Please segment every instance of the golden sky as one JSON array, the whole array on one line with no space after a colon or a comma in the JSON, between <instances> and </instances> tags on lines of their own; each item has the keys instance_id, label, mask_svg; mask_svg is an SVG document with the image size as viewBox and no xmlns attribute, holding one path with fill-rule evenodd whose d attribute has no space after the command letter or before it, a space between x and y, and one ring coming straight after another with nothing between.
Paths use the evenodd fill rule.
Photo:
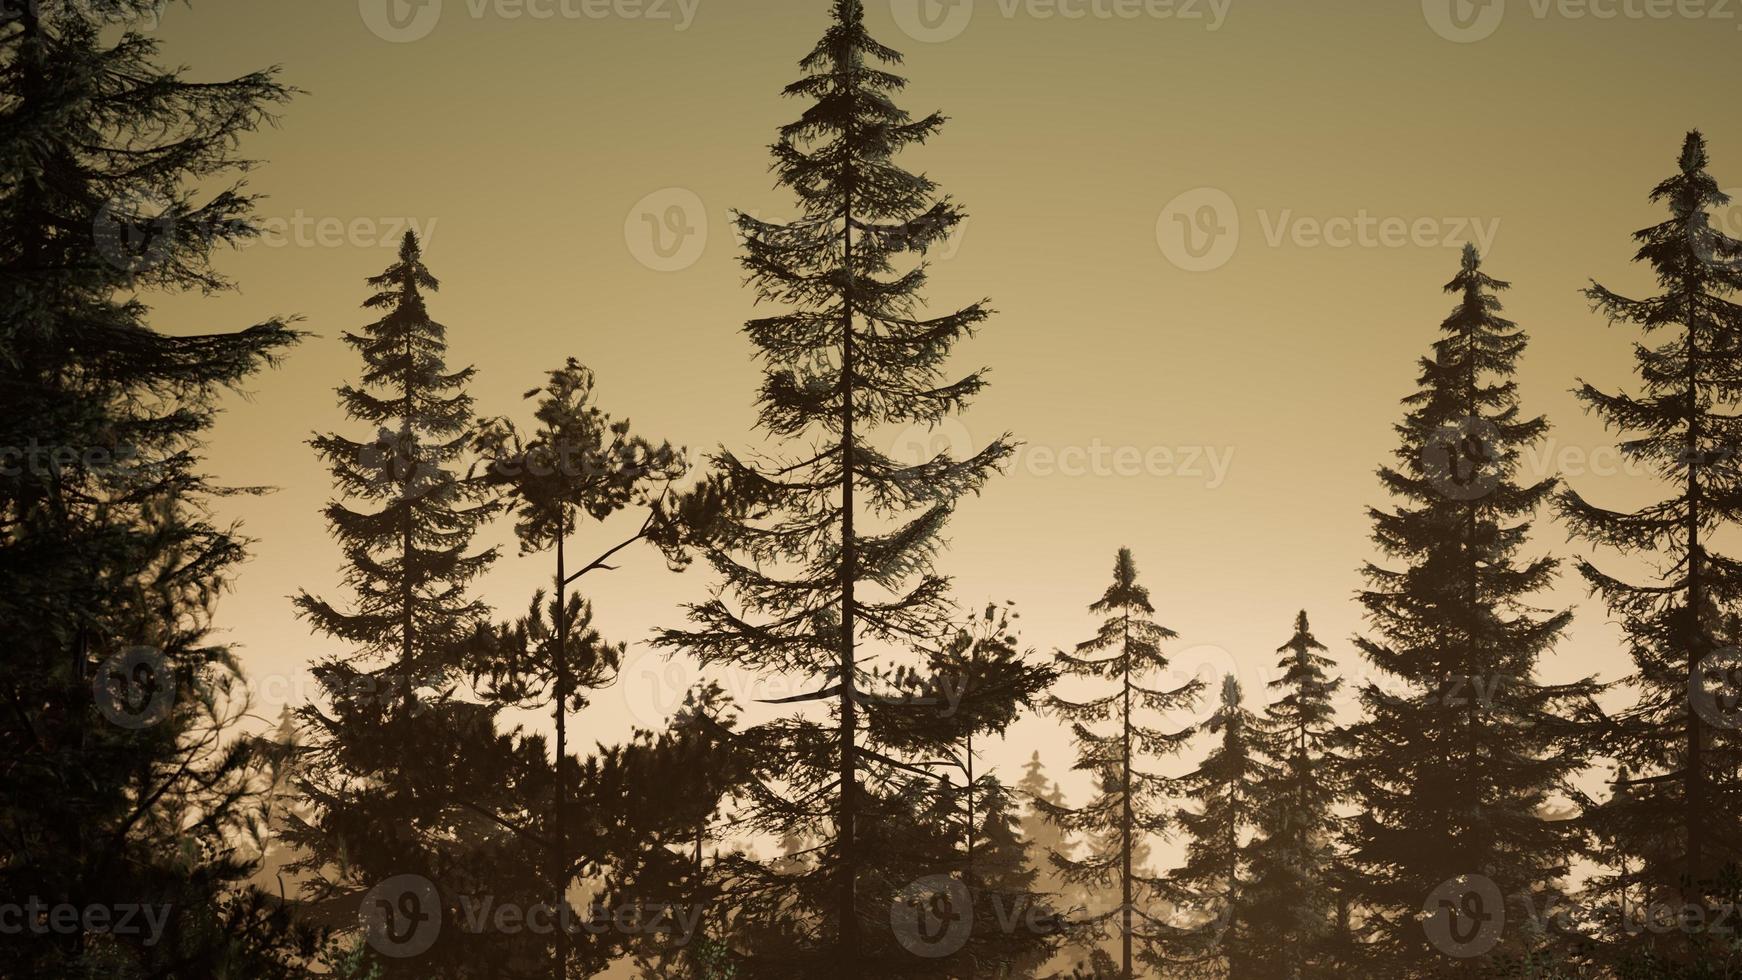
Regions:
<instances>
[{"instance_id":1,"label":"golden sky","mask_svg":"<svg viewBox=\"0 0 1742 980\"><path fill-rule=\"evenodd\" d=\"M1532 475L1561 473L1598 504L1649 500L1651 479L1621 471L1609 437L1568 395L1577 376L1610 388L1630 382L1630 329L1607 329L1577 292L1594 276L1621 290L1649 289L1628 235L1659 218L1645 194L1673 169L1684 130L1706 129L1719 182L1742 189L1741 2L1328 0L869 0L872 31L907 54L905 108L952 117L939 137L904 160L935 178L972 216L932 270L936 309L990 296L999 313L957 362L992 367L991 387L957 428L885 435L888 446L977 445L1008 429L1027 444L1009 474L959 510L945 563L965 604L1014 599L1030 643L1043 652L1087 637L1118 546L1131 546L1182 663L1238 673L1251 694L1266 681L1298 608L1353 675L1359 565L1370 557L1366 506L1383 502L1373 473L1396 446L1392 426L1451 299L1441 294L1466 239L1488 245L1488 272L1514 282L1507 309L1534 337L1519 376L1526 408L1556 423ZM731 208L779 219L793 210L767 172L766 144L801 107L778 96L827 19L821 0L208 0L167 9L158 28L168 59L210 79L277 63L305 95L246 146L272 235L221 263L240 293L155 299L160 327L177 332L235 328L275 313L300 313L315 336L229 408L211 442L210 470L225 482L282 487L269 497L224 502L259 542L220 613L261 687L264 715L310 690L304 665L331 650L295 619L288 597L301 587L337 598L338 555L319 517L330 481L305 441L313 430L362 431L341 419L331 391L358 371L339 334L365 324L363 279L390 264L401 231L417 227L442 288L431 309L450 328L453 364L476 364L479 411L525 417L519 396L571 354L598 371L602 404L649 435L700 449L752 446L757 371L738 326L753 313L727 221ZM695 672L647 651L644 640L712 584L704 570L674 576L648 551L588 583L607 634L633 643L626 679L580 722L583 739L613 740L672 705ZM1625 667L1614 629L1569 571L1552 604L1579 603L1580 618L1544 673L1614 677ZM519 613L548 568L509 549L482 589L503 614ZM1039 748L1056 777L1069 769L1067 738L1050 720L1031 719L992 758L1008 764ZM1535 545L1568 556L1583 548L1545 519ZM790 694L723 677L741 698ZM629 528L585 529L600 551ZM1723 217L1742 235L1742 207Z\"/></svg>"}]
</instances>

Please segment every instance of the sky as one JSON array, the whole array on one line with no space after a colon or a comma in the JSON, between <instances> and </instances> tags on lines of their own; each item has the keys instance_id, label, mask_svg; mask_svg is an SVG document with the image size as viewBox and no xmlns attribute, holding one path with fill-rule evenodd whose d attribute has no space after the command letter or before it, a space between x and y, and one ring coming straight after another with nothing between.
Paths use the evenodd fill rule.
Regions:
<instances>
[{"instance_id":1,"label":"sky","mask_svg":"<svg viewBox=\"0 0 1742 980\"><path fill-rule=\"evenodd\" d=\"M1172 644L1177 677L1235 674L1256 708L1299 609L1354 683L1366 677L1350 639L1361 631L1359 567L1373 557L1367 507L1384 503L1374 470L1390 460L1403 399L1453 300L1442 293L1466 240L1482 246L1490 274L1513 282L1506 309L1533 337L1518 374L1525 409L1555 424L1526 476L1560 475L1595 503L1620 508L1654 499L1655 480L1621 466L1609 434L1569 394L1580 377L1609 389L1630 384L1632 329L1607 326L1579 292L1593 279L1633 294L1650 289L1629 235L1660 218L1648 190L1672 172L1685 130L1707 131L1718 181L1742 190L1742 127L1736 109L1742 6L1732 0L1502 0L1372 4L1369 0L870 0L868 26L906 56L904 108L950 116L940 135L901 161L933 177L971 216L932 266L932 310L989 297L998 313L955 363L991 369L990 386L958 424L878 435L893 452L973 448L1007 431L1024 444L1008 472L958 509L942 565L964 606L1013 601L1037 657L1087 638L1118 547L1131 547ZM441 287L430 308L449 329L452 365L475 365L478 411L527 419L521 395L571 355L598 372L600 404L651 437L705 452L766 445L754 422L758 371L739 326L758 311L742 279L729 213L790 218L794 204L768 173L767 144L802 107L779 96L827 21L825 0L230 0L170 6L149 31L193 78L217 80L274 64L301 93L277 122L244 142L267 236L217 261L237 292L150 298L160 328L177 334L239 328L272 315L299 315L310 335L284 364L229 401L209 444L208 470L222 482L280 489L219 504L256 541L218 616L241 653L267 719L313 692L306 665L336 650L296 618L290 599L301 588L339 600L339 555L319 513L333 491L307 440L316 432L366 433L343 418L332 392L359 372L340 336L367 323L364 279L391 264L400 234L417 229ZM700 672L646 645L716 584L704 568L674 574L649 550L586 582L604 634L630 644L623 679L574 722L585 742L660 723ZM1576 623L1541 671L1552 680L1625 672L1618 631L1569 570L1543 607L1577 607ZM1071 794L1088 790L1056 721L1033 716L986 754L1010 778L1035 750ZM478 589L504 616L519 614L550 572L545 558L518 556L506 520L485 536L505 553ZM1570 558L1591 553L1544 514L1531 549ZM580 529L574 552L602 551L633 530L633 518ZM790 682L713 674L741 700L792 694ZM1742 207L1715 218L1742 235ZM1599 553L1605 569L1643 567Z\"/></svg>"}]
</instances>

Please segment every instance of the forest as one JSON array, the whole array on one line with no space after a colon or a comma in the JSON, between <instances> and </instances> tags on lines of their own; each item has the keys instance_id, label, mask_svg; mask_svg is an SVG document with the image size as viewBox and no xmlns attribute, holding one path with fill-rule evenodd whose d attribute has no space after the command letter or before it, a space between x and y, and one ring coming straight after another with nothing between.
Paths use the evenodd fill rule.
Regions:
<instances>
[{"instance_id":1,"label":"forest","mask_svg":"<svg viewBox=\"0 0 1742 980\"><path fill-rule=\"evenodd\" d=\"M734 212L736 258L755 319L684 325L738 335L761 377L753 439L696 454L606 408L610 379L558 349L518 404L474 400L476 370L450 357L450 342L497 325L443 323L441 251L405 228L385 265L355 268L355 321L323 328L348 350L349 373L326 379L348 424L282 449L321 461L332 574L286 598L306 632L315 696L262 719L246 654L217 612L271 527L245 530L221 516L223 501L271 492L208 471L223 401L293 359L314 334L290 313L194 334L156 315L156 296L233 292L216 258L264 233L245 147L302 96L273 67L215 81L167 62L146 28L156 0L24 0L0 5L0 612L8 636L0 660L0 976L124 980L653 978L728 980L897 977L1305 980L1316 978L1733 978L1742 966L1742 560L1716 550L1742 521L1742 248L1719 220L1742 164L1711 159L1704 134L1661 147L1661 172L1631 174L1658 223L1617 231L1584 294L1591 344L1631 351L1633 375L1562 379L1658 495L1621 511L1525 464L1550 432L1518 378L1530 341L1505 308L1510 276L1472 243L1446 252L1441 321L1409 325L1418 359L1392 365L1394 455L1373 461L1357 637L1315 636L1313 609L1247 607L1274 634L1259 684L1174 670L1173 602L1144 573L1180 557L1085 540L1100 578L1049 583L1079 613L1077 635L1033 635L1016 604L962 593L949 573L951 519L999 493L1022 434L894 453L890 433L945 431L993 381L960 363L999 319L992 301L928 305L934 263L969 211L906 156L948 130L941 112L909 111L902 54L872 35L862 0L795 3L819 37L778 93L787 120L768 143L774 196ZM632 644L600 623L593 585L628 561L655 562L709 587L646 625L654 654L700 667L668 718L602 744L588 720L624 681ZM1546 593L1564 575L1625 635L1626 672L1590 673L1565 638L1575 616ZM512 565L545 583L528 595L485 593L480 577ZM748 696L725 675L783 679L777 697ZM1005 744L1032 717L1057 732L1048 744ZM1637 269L1650 293L1603 286ZM1017 769L989 761L995 744L1028 761Z\"/></svg>"}]
</instances>

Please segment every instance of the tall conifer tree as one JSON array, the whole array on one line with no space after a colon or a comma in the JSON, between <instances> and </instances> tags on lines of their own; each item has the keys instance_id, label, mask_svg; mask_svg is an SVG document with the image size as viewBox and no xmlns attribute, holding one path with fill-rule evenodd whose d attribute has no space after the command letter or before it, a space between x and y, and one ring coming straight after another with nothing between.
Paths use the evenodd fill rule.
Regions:
<instances>
[{"instance_id":1,"label":"tall conifer tree","mask_svg":"<svg viewBox=\"0 0 1742 980\"><path fill-rule=\"evenodd\" d=\"M1187 841L1186 862L1169 878L1190 900L1193 919L1161 945L1168 954L1152 958L1158 969L1165 970L1177 962L1189 964L1185 972L1194 976L1228 977L1232 980L1265 980L1251 961L1252 936L1245 912L1250 863L1249 844L1260 804L1258 789L1268 771L1257 750L1261 734L1256 717L1243 705L1243 693L1236 677L1224 676L1218 707L1204 727L1218 738L1202 765L1180 781L1184 794L1197 805L1182 809L1177 817Z\"/></svg>"},{"instance_id":2,"label":"tall conifer tree","mask_svg":"<svg viewBox=\"0 0 1742 980\"><path fill-rule=\"evenodd\" d=\"M1599 835L1638 858L1614 884L1646 901L1710 905L1715 884L1742 859L1742 733L1729 713L1713 709L1708 695L1725 684L1722 674L1736 665L1733 652L1719 636L1723 617L1742 597L1742 565L1712 549L1716 533L1742 519L1742 420L1729 408L1742 397L1742 308L1735 301L1742 284L1742 244L1712 226L1710 213L1730 203L1707 171L1708 155L1703 135L1692 131L1684 140L1676 173L1653 188L1650 199L1670 211L1665 221L1635 233L1636 260L1650 267L1660 292L1635 300L1595 283L1585 293L1610 322L1636 324L1650 341L1635 346L1640 394L1608 393L1584 383L1575 392L1588 408L1628 438L1619 446L1625 457L1649 467L1675 489L1673 496L1634 512L1609 510L1570 488L1559 497L1560 512L1575 534L1597 544L1649 556L1662 574L1640 585L1581 561L1579 570L1625 629L1635 669L1625 682L1635 701L1616 717L1607 751L1631 772L1612 797L1592 804L1591 820ZM1644 939L1683 948L1665 952L1685 960L1711 954L1712 937L1678 932Z\"/></svg>"},{"instance_id":3,"label":"tall conifer tree","mask_svg":"<svg viewBox=\"0 0 1742 980\"><path fill-rule=\"evenodd\" d=\"M457 901L488 874L502 882L500 854L514 836L483 807L460 804L450 783L504 767L502 760L479 758L478 752L493 744L494 708L453 697L467 643L487 617L487 608L468 587L496 558L495 550L472 551L472 536L494 511L487 486L464 475L464 459L476 425L466 387L474 372L446 366L447 332L427 311L426 294L438 288L414 235L406 234L394 265L368 281L373 292L364 305L380 318L343 340L363 357L360 381L338 389L347 416L375 429L361 440L328 433L310 442L328 463L340 495L324 511L345 560L344 583L352 595L347 609L303 591L295 605L316 631L350 648L315 666L328 705L310 704L299 713L311 736L302 754L301 786L311 811L288 835L306 854L296 866L312 874L311 897L350 910L382 884L413 875L428 881L436 894L418 893L419 908L407 914L445 919L435 948L384 962L387 977L453 976L467 969L499 969L507 954L496 936L462 940ZM516 897L530 906L542 891L527 865ZM415 923L396 923L389 930L414 930Z\"/></svg>"},{"instance_id":4,"label":"tall conifer tree","mask_svg":"<svg viewBox=\"0 0 1742 980\"><path fill-rule=\"evenodd\" d=\"M1117 928L1120 951L1119 964L1121 980L1132 980L1140 925L1144 941L1160 937L1170 925L1151 912L1177 893L1166 880L1142 874L1141 850L1146 837L1164 835L1170 824L1168 798L1178 789L1179 781L1143 769L1143 762L1179 752L1194 731L1190 728L1169 732L1143 725L1141 712L1170 712L1194 705L1204 685L1197 679L1170 690L1143 686L1169 666L1160 644L1178 635L1155 622L1148 590L1137 582L1137 569L1130 549L1121 548L1116 558L1113 582L1089 610L1107 616L1095 637L1077 645L1074 654L1057 653L1061 674L1116 683L1113 692L1081 703L1054 696L1051 707L1070 722L1080 756L1074 768L1093 773L1100 792L1084 807L1071 808L1040 802L1041 809L1065 830L1088 837L1088 852L1078 860L1055 852L1053 860L1066 881L1081 884L1113 882L1118 887L1119 906L1075 922L1076 929L1090 932L1111 924ZM1109 722L1114 730L1105 734L1089 726Z\"/></svg>"},{"instance_id":5,"label":"tall conifer tree","mask_svg":"<svg viewBox=\"0 0 1742 980\"><path fill-rule=\"evenodd\" d=\"M1024 766L1024 775L1014 789L1024 806L1019 828L1028 847L1029 858L1037 874L1037 889L1046 896L1047 903L1068 921L1079 919L1096 905L1094 888L1066 881L1052 859L1052 854L1057 853L1068 858L1074 856L1076 841L1048 816L1043 806L1059 809L1066 807L1066 799L1061 786L1048 777L1038 750ZM1040 976L1059 974L1075 964L1088 962L1096 940L1083 933L1066 933L1064 942Z\"/></svg>"},{"instance_id":6,"label":"tall conifer tree","mask_svg":"<svg viewBox=\"0 0 1742 980\"><path fill-rule=\"evenodd\" d=\"M7 639L0 667L7 763L0 769L0 891L12 902L106 909L117 924L124 905L162 912L161 930L95 928L89 914L45 937L31 924L0 939L0 973L9 976L287 976L315 947L257 892L245 887L253 857L242 852L271 786L255 741L235 734L242 671L233 651L211 629L215 602L246 557L246 540L211 516L213 500L228 492L202 473L202 446L223 397L282 356L297 338L281 318L216 335L158 329L147 302L154 293L228 288L210 263L214 253L255 236L254 203L235 176L251 164L236 155L237 142L272 118L291 93L270 70L209 83L157 65L158 45L132 26L155 6L147 0L99 0L87 3L17 3L0 12L0 404L0 445L10 450L0 473L0 621Z\"/></svg>"},{"instance_id":7,"label":"tall conifer tree","mask_svg":"<svg viewBox=\"0 0 1742 980\"><path fill-rule=\"evenodd\" d=\"M895 461L875 447L878 426L932 426L961 410L985 382L979 371L957 379L944 374L950 349L990 315L983 303L931 318L920 313L927 249L944 241L964 216L928 179L899 167L894 156L938 132L943 116L911 117L891 101L905 81L884 68L901 56L868 35L861 0L833 0L831 23L785 94L807 102L800 119L783 127L772 149L776 178L797 196L802 216L787 224L738 216L749 277L760 299L783 309L745 326L767 370L760 396L762 429L799 447L786 458L757 463L723 451L715 459L730 492L731 506L706 553L727 584L725 596L693 607L691 629L665 631L661 641L711 663L809 677L817 687L790 703L825 705L828 720L799 715L743 733L766 791L757 795L746 825L773 835L799 831L827 842L822 861L812 874L768 876L762 904L774 908L773 890L785 892L803 908L799 924L781 924L792 945L757 950L756 976L877 973L906 958L888 931L890 901L905 872L890 868L924 850L911 803L899 793L936 790L935 777L890 754L911 735L894 716L934 710L881 694L869 659L876 650L908 651L941 641L949 635L948 582L930 567L955 500L978 489L1012 448L1000 439L963 461L941 454L913 465Z\"/></svg>"},{"instance_id":8,"label":"tall conifer tree","mask_svg":"<svg viewBox=\"0 0 1742 980\"><path fill-rule=\"evenodd\" d=\"M1260 790L1257 834L1250 846L1251 880L1244 909L1248 961L1255 976L1297 980L1336 975L1331 946L1337 925L1337 898L1333 873L1338 822L1335 810L1340 797L1333 699L1341 683L1329 673L1334 664L1311 631L1306 612L1297 615L1292 636L1279 650L1281 676L1269 685L1279 696L1266 709L1260 740L1261 752L1272 768Z\"/></svg>"},{"instance_id":9,"label":"tall conifer tree","mask_svg":"<svg viewBox=\"0 0 1742 980\"><path fill-rule=\"evenodd\" d=\"M1376 546L1403 567L1366 566L1369 588L1359 598L1377 635L1355 641L1388 685L1369 683L1361 693L1365 716L1351 728L1351 788L1357 807L1350 838L1357 879L1357 906L1372 934L1369 950L1386 971L1404 975L1476 970L1524 940L1525 929L1504 930L1504 943L1487 950L1447 942L1443 932L1463 936L1472 927L1455 911L1449 924L1422 917L1429 903L1469 882L1482 883L1461 895L1503 896L1509 921L1528 922L1527 901L1540 903L1558 892L1575 842L1571 824L1543 819L1544 807L1582 763L1572 744L1580 729L1567 719L1592 693L1589 684L1545 685L1537 679L1537 664L1571 619L1567 612L1545 614L1531 605L1531 596L1551 584L1558 564L1549 557L1520 560L1534 511L1555 491L1554 478L1517 483L1522 451L1549 429L1545 419L1521 415L1513 374L1527 337L1501 314L1497 293L1508 285L1484 274L1475 248L1466 246L1458 273L1446 288L1458 300L1429 356L1421 359L1419 391L1407 399L1396 465L1379 471L1385 487L1402 502L1394 509L1370 509Z\"/></svg>"}]
</instances>

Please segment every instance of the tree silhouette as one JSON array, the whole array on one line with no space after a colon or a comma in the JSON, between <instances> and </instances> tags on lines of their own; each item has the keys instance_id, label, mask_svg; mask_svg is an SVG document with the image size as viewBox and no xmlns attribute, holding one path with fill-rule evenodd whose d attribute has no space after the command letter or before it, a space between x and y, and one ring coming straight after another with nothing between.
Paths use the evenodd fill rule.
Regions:
<instances>
[{"instance_id":1,"label":"tree silhouette","mask_svg":"<svg viewBox=\"0 0 1742 980\"><path fill-rule=\"evenodd\" d=\"M1106 696L1079 703L1053 696L1050 707L1070 722L1079 754L1075 768L1095 774L1100 792L1087 804L1077 809L1039 802L1040 809L1064 830L1089 836L1088 854L1077 860L1055 852L1052 859L1066 881L1081 884L1118 882L1120 904L1112 910L1089 915L1073 924L1078 932L1097 930L1117 915L1121 950L1120 977L1132 980L1137 917L1149 928L1144 940L1157 939L1170 925L1148 911L1158 900L1178 894L1165 880L1140 874L1137 855L1143 836L1165 834L1170 822L1165 801L1179 788L1179 781L1138 768L1140 760L1178 753L1194 729L1167 732L1142 725L1137 711L1168 712L1194 705L1204 685L1198 678L1172 690L1143 687L1145 681L1169 667L1160 645L1178 635L1154 622L1148 590L1137 583L1137 570L1130 549L1121 548L1116 559L1113 582L1089 610L1107 616L1096 636L1077 645L1075 654L1056 654L1063 675L1117 682L1117 688ZM1111 721L1115 731L1101 735L1089 725Z\"/></svg>"},{"instance_id":2,"label":"tree silhouette","mask_svg":"<svg viewBox=\"0 0 1742 980\"><path fill-rule=\"evenodd\" d=\"M737 727L736 704L717 683L706 682L686 694L684 705L671 722L674 745L701 748L675 772L683 778L674 781L676 798L646 844L680 851L682 860L655 889L661 901L684 910L697 910L697 932L685 942L658 941L640 944L633 958L643 977L665 980L721 980L736 975L736 955L732 952L733 928L724 899L734 877L734 870L748 860L734 839L735 827L725 810L741 783L736 770L737 762L721 737ZM711 861L705 852L709 845L715 850Z\"/></svg>"},{"instance_id":3,"label":"tree silhouette","mask_svg":"<svg viewBox=\"0 0 1742 980\"><path fill-rule=\"evenodd\" d=\"M1244 908L1246 956L1254 976L1300 980L1337 974L1332 947L1337 928L1336 861L1337 806L1341 793L1335 769L1339 761L1333 699L1341 683L1329 673L1335 664L1311 631L1306 612L1299 612L1290 638L1277 652L1284 655L1278 666L1283 674L1269 685L1278 695L1265 711L1258 748L1272 769L1259 790L1258 831L1250 846L1250 883Z\"/></svg>"},{"instance_id":4,"label":"tree silhouette","mask_svg":"<svg viewBox=\"0 0 1742 980\"><path fill-rule=\"evenodd\" d=\"M963 215L928 179L900 169L893 156L938 131L941 115L912 119L889 100L904 80L875 66L901 57L867 34L860 0L835 0L830 28L800 64L805 75L785 91L809 103L800 119L782 128L772 150L776 178L797 196L803 216L787 224L738 216L749 278L759 298L786 309L745 326L766 367L759 424L768 434L803 446L786 459L757 464L723 451L714 458L733 503L706 554L726 583L727 596L691 607L692 629L664 631L660 640L710 663L814 678L818 688L789 703L827 703L831 722L795 717L748 732L764 779L785 786L758 796L749 822L775 835L800 827L830 841L825 863L814 876L769 878L769 887L795 888L835 935L798 938L800 951L767 953L793 970L830 968L856 976L881 958L865 941L865 919L883 916L882 890L900 885L880 875L874 889L865 874L869 835L898 844L902 835L885 837L880 823L914 819L890 794L934 778L867 741L876 716L913 710L909 703L885 704L866 665L866 644L911 650L948 636L947 581L929 568L956 498L978 489L1011 448L1000 439L965 461L943 454L915 463L901 463L876 450L870 439L877 425L933 426L961 409L984 384L980 373L949 381L943 367L951 348L989 315L982 304L928 319L919 313L927 248L945 239Z\"/></svg>"},{"instance_id":5,"label":"tree silhouette","mask_svg":"<svg viewBox=\"0 0 1742 980\"><path fill-rule=\"evenodd\" d=\"M463 475L463 458L474 435L469 368L451 372L445 363L446 331L428 313L424 294L439 286L422 261L420 243L408 232L393 266L368 280L373 292L364 305L381 317L345 340L364 360L360 380L338 390L348 416L376 429L372 440L327 433L310 441L329 466L340 495L324 512L347 563L343 581L353 596L349 610L302 591L294 602L314 630L352 648L324 659L314 670L328 703L303 706L300 716L312 736L301 754L301 785L311 812L288 835L305 853L294 867L316 876L310 889L313 899L355 911L357 897L402 875L416 875L433 885L442 908L420 908L407 915L456 915L457 896L479 893L482 880L503 881L502 854L511 847L514 831L495 822L488 806L463 805L451 782L513 767L495 753L494 708L453 697L467 644L489 611L467 588L497 557L493 549L470 552L471 539L494 511L487 486ZM438 950L382 964L386 977L453 976L513 957L496 936L464 941L457 926L443 930ZM536 900L531 867L520 868L518 896Z\"/></svg>"},{"instance_id":6,"label":"tree silhouette","mask_svg":"<svg viewBox=\"0 0 1742 980\"><path fill-rule=\"evenodd\" d=\"M1204 726L1209 733L1220 736L1201 766L1180 780L1184 795L1197 802L1195 808L1181 808L1177 818L1187 840L1186 862L1169 877L1189 897L1195 920L1160 944L1168 956L1153 958L1159 970L1183 960L1194 975L1225 976L1234 980L1264 977L1249 960L1251 937L1245 914L1250 861L1248 843L1259 807L1258 784L1269 774L1255 744L1262 735L1255 716L1243 706L1243 695L1236 677L1224 676L1218 708Z\"/></svg>"},{"instance_id":7,"label":"tree silhouette","mask_svg":"<svg viewBox=\"0 0 1742 980\"><path fill-rule=\"evenodd\" d=\"M1361 651L1394 690L1371 681L1360 693L1365 714L1352 728L1351 788L1357 809L1349 833L1359 912L1372 935L1368 950L1387 971L1479 971L1489 951L1448 941L1475 929L1470 916L1435 905L1424 924L1422 910L1455 890L1454 902L1475 893L1488 905L1502 897L1515 922L1528 919L1526 904L1556 895L1575 841L1572 824L1544 819L1544 807L1582 763L1575 743L1582 730L1569 716L1594 693L1590 684L1544 685L1535 678L1538 658L1551 648L1572 616L1566 612L1542 615L1528 603L1557 573L1553 558L1519 561L1533 513L1555 490L1555 479L1516 483L1522 449L1548 431L1545 419L1521 417L1513 372L1527 338L1501 315L1496 293L1508 285L1484 274L1474 247L1466 247L1459 272L1446 289L1459 298L1429 356L1420 361L1419 392L1407 398L1397 465L1380 469L1383 485L1402 502L1393 510L1370 509L1376 546L1405 567L1365 566L1370 588L1359 597L1377 637L1356 639ZM1506 931L1503 951L1524 940L1523 929Z\"/></svg>"},{"instance_id":8,"label":"tree silhouette","mask_svg":"<svg viewBox=\"0 0 1742 980\"><path fill-rule=\"evenodd\" d=\"M16 903L162 910L161 932L94 926L88 915L37 936L35 922L0 939L0 973L9 976L215 976L224 970L271 978L291 976L320 937L293 927L284 908L245 884L255 865L245 848L264 819L264 796L275 776L261 744L237 731L249 707L235 650L211 630L216 601L247 556L248 541L210 514L217 497L251 490L218 486L204 473L203 445L224 396L276 362L299 338L279 317L228 333L157 327L147 302L154 294L225 290L231 284L210 265L214 253L256 236L254 202L235 176L250 166L236 148L292 95L271 70L203 83L157 64L158 44L132 28L152 7L146 0L107 0L97 3L11 4L0 18L0 284L0 444L8 448L0 476L0 618L8 636L0 670L7 761L0 771L0 889Z\"/></svg>"},{"instance_id":9,"label":"tree silhouette","mask_svg":"<svg viewBox=\"0 0 1742 980\"><path fill-rule=\"evenodd\" d=\"M483 662L473 669L490 673L496 693L513 692L507 702L521 708L540 701L553 715L555 734L549 836L552 842L548 881L553 903L564 904L574 871L574 859L568 844L568 714L585 706L585 691L613 682L623 648L605 643L591 626L592 606L568 590L588 573L612 567L607 562L634 542L657 536L667 516L657 505L657 494L684 474L682 455L668 444L656 445L630 434L629 422L614 420L592 403L595 381L592 372L571 358L527 398L538 397L536 430L523 439L510 422L498 422L478 435L478 448L489 461L486 483L504 488L517 516L516 531L523 553L553 551L555 567L548 609L541 589L525 619L497 631L496 642L483 642ZM567 566L567 543L582 515L598 523L630 506L646 507L649 512L638 533L575 570ZM558 930L551 974L559 980L568 977L569 931Z\"/></svg>"},{"instance_id":10,"label":"tree silhouette","mask_svg":"<svg viewBox=\"0 0 1742 980\"><path fill-rule=\"evenodd\" d=\"M1722 711L1700 711L1709 678L1735 659L1719 635L1722 613L1742 597L1742 584L1734 561L1711 550L1713 534L1742 517L1742 477L1737 454L1742 422L1723 408L1742 395L1742 354L1735 343L1742 328L1742 307L1727 298L1742 289L1742 244L1712 226L1708 212L1729 202L1705 168L1709 161L1703 135L1691 131L1682 146L1677 173L1656 186L1650 197L1670 210L1667 220L1636 233L1637 259L1652 268L1662 292L1646 299L1630 299L1595 283L1585 293L1610 322L1633 323L1662 342L1635 346L1641 395L1607 394L1584 382L1576 391L1583 404L1628 437L1619 447L1626 458L1646 465L1677 489L1674 496L1634 512L1609 511L1569 487L1558 499L1560 515L1575 535L1608 547L1657 556L1663 573L1649 584L1634 585L1581 561L1579 568L1590 587L1621 621L1636 670L1625 680L1636 701L1615 718L1607 752L1632 770L1625 792L1591 806L1596 832L1622 840L1639 860L1618 885L1639 887L1642 898L1708 906L1711 886L1737 862L1742 841L1742 738ZM1683 959L1709 956L1710 936L1654 939L1685 946L1665 953Z\"/></svg>"},{"instance_id":11,"label":"tree silhouette","mask_svg":"<svg viewBox=\"0 0 1742 980\"><path fill-rule=\"evenodd\" d=\"M1048 817L1043 805L1056 809L1066 808L1066 798L1060 785L1046 776L1040 753L1036 750L1024 767L1024 775L1015 788L1015 794L1025 803L1020 829L1037 876L1038 887L1050 904L1069 920L1079 919L1097 907L1097 891L1093 886L1066 881L1052 859L1054 852L1069 858L1074 855L1077 842ZM1088 962L1095 945L1094 939L1081 931L1074 935L1066 932L1063 945L1048 964L1058 970L1074 964ZM1134 858L1135 867L1142 868L1148 853L1139 847ZM1041 973L1038 967L1030 972L1046 977L1052 973Z\"/></svg>"},{"instance_id":12,"label":"tree silhouette","mask_svg":"<svg viewBox=\"0 0 1742 980\"><path fill-rule=\"evenodd\" d=\"M960 781L937 795L941 823L961 827L959 860L942 860L934 871L958 874L971 900L971 910L956 910L974 924L962 951L963 977L998 976L1020 966L1028 972L1050 958L1060 932L1058 917L1037 886L1038 873L1030 866L1028 844L1017 831L1018 814L1012 794L995 773L979 765L980 752L989 736L1002 737L1021 711L1029 707L1057 678L1051 667L1029 664L1021 652L1015 624L1017 615L1009 606L991 604L928 658L927 669L931 677L952 679L947 696L957 701L945 724L959 731ZM913 747L942 742L944 733L929 734Z\"/></svg>"}]
</instances>

